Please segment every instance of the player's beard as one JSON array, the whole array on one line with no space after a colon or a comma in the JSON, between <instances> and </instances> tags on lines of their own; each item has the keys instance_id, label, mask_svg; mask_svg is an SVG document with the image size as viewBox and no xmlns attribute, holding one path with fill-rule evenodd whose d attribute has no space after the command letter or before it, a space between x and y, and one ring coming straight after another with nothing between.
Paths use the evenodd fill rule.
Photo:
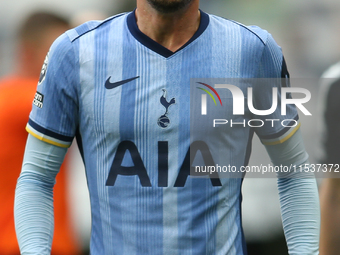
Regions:
<instances>
[{"instance_id":1,"label":"player's beard","mask_svg":"<svg viewBox=\"0 0 340 255\"><path fill-rule=\"evenodd\" d=\"M193 0L147 0L150 5L156 10L161 13L167 14L168 13L173 13L181 10L188 6Z\"/></svg>"}]
</instances>

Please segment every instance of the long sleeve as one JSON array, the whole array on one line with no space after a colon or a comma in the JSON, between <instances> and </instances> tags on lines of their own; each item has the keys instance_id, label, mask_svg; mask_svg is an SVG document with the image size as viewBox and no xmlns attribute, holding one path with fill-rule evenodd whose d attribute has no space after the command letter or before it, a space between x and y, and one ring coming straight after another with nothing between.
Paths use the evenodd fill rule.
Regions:
<instances>
[{"instance_id":1,"label":"long sleeve","mask_svg":"<svg viewBox=\"0 0 340 255\"><path fill-rule=\"evenodd\" d=\"M318 192L316 181L313 174L308 170L308 156L303 145L302 136L299 130L289 139L283 143L275 145L267 145L266 148L271 159L274 165L295 165L299 171L292 170L290 173L278 173L278 186L280 201L283 226L288 247L289 253L299 255L306 254L310 255L319 254L320 211Z\"/></svg>"},{"instance_id":2,"label":"long sleeve","mask_svg":"<svg viewBox=\"0 0 340 255\"><path fill-rule=\"evenodd\" d=\"M21 254L37 254L41 255L46 254L50 254L53 235L54 224L53 207L53 189L55 182L55 178L66 153L67 149L52 145L37 139L30 135L27 141L21 175L18 180L16 189L14 210L15 224L16 232Z\"/></svg>"}]
</instances>

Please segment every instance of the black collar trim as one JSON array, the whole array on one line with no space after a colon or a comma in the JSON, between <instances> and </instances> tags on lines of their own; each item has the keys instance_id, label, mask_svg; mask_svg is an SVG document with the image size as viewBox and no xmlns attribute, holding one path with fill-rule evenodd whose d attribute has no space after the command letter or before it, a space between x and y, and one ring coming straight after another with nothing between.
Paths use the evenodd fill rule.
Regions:
<instances>
[{"instance_id":1,"label":"black collar trim","mask_svg":"<svg viewBox=\"0 0 340 255\"><path fill-rule=\"evenodd\" d=\"M150 38L140 31L137 25L135 13L135 10L129 14L128 15L127 20L127 24L130 32L135 38L137 40L145 46L155 52L167 58L171 56L177 52L181 50L187 46L201 35L206 29L209 24L209 15L200 10L201 16L200 24L198 29L189 41L186 43L179 49L175 52L173 52L163 46Z\"/></svg>"}]
</instances>

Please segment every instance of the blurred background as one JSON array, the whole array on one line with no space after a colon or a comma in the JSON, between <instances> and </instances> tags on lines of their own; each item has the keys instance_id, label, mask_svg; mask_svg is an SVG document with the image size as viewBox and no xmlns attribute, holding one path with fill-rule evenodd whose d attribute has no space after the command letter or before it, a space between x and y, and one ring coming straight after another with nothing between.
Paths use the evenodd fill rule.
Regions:
<instances>
[{"instance_id":1,"label":"blurred background","mask_svg":"<svg viewBox=\"0 0 340 255\"><path fill-rule=\"evenodd\" d=\"M201 0L201 10L240 22L246 25L251 25L255 24L269 31L283 48L291 75L295 77L318 77L329 64L337 61L340 54L339 44L340 38L337 32L340 22L339 8L340 4L338 0L325 0L321 1L313 0L230 0ZM116 0L52 0L48 1L40 0L0 0L0 75L9 72L12 65L13 46L13 38L16 28L27 14L37 9L52 10L58 12L67 18L74 17L80 13L86 11L100 12L104 15L109 16L124 11L131 11L135 6L135 0L120 1Z\"/></svg>"},{"instance_id":2,"label":"blurred background","mask_svg":"<svg viewBox=\"0 0 340 255\"><path fill-rule=\"evenodd\" d=\"M317 108L318 80L323 71L332 64L340 60L340 35L339 31L340 23L340 0L298 0L201 0L201 10L240 22L246 25L256 25L270 32L283 50L292 80L292 86L303 87L299 84L294 85L294 81L305 78L304 86L312 92L312 99L308 106L308 110L313 113L313 117L307 117L301 116L303 134L311 162L318 162L318 141L316 133L318 118ZM119 1L115 0L0 0L0 76L10 74L14 68L15 50L15 38L17 27L30 12L38 10L54 11L71 20L74 26L79 24L89 19L101 19L121 12L134 10L135 6L135 0ZM245 234L250 250L249 254L271 254L271 247L282 247L280 252L276 250L275 254L286 254L281 221L279 203L276 186L276 179L260 179L246 178L243 187L243 217ZM70 164L69 179L69 194L75 226L85 252L86 251L89 239L90 227L90 211L84 171L78 152L73 145ZM256 165L270 162L264 149L256 137L254 137L253 153L251 159L250 164Z\"/></svg>"}]
</instances>

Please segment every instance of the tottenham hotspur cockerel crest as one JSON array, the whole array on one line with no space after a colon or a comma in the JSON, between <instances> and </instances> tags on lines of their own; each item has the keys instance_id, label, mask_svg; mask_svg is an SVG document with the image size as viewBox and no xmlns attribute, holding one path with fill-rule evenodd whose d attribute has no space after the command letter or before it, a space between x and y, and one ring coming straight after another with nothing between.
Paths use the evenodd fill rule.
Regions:
<instances>
[{"instance_id":1,"label":"tottenham hotspur cockerel crest","mask_svg":"<svg viewBox=\"0 0 340 255\"><path fill-rule=\"evenodd\" d=\"M173 98L169 101L168 102L166 98L167 94L167 92L164 88L163 90L162 88L163 94L160 99L160 103L165 107L165 113L161 116L159 118L157 124L162 128L166 128L169 126L170 122L170 120L168 116L168 110L170 106L176 102L175 98Z\"/></svg>"}]
</instances>

